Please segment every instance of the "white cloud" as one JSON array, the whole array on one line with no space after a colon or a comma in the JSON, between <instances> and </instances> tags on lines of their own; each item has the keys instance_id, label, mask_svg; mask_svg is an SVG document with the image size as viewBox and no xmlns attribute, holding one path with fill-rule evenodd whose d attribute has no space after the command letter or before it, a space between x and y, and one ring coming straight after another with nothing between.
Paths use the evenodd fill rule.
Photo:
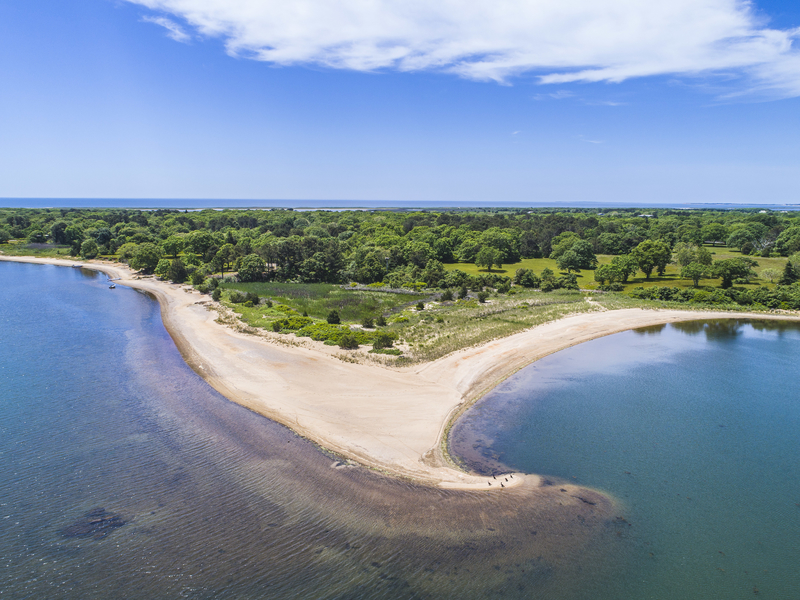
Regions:
<instances>
[{"instance_id":1,"label":"white cloud","mask_svg":"<svg viewBox=\"0 0 800 600\"><path fill-rule=\"evenodd\" d=\"M800 30L772 30L759 20L748 0L373 0L127 0L163 14L174 15L186 21L204 35L223 38L229 53L281 65L313 64L353 70L395 69L402 71L436 70L452 72L469 79L504 81L524 73L536 74L542 83L559 84L575 82L618 82L630 78L669 74L685 76L718 73L741 76L758 89L782 95L800 95L800 52L795 46ZM176 30L162 24L178 37L187 35L170 21Z\"/></svg>"},{"instance_id":2,"label":"white cloud","mask_svg":"<svg viewBox=\"0 0 800 600\"><path fill-rule=\"evenodd\" d=\"M176 41L184 43L188 42L191 38L180 26L170 19L162 17L145 17L143 20L147 22L153 23L165 28L167 31L167 36Z\"/></svg>"},{"instance_id":3,"label":"white cloud","mask_svg":"<svg viewBox=\"0 0 800 600\"><path fill-rule=\"evenodd\" d=\"M600 144L604 143L603 141L599 140L588 139L584 136L579 134L578 139L581 141L593 144Z\"/></svg>"}]
</instances>

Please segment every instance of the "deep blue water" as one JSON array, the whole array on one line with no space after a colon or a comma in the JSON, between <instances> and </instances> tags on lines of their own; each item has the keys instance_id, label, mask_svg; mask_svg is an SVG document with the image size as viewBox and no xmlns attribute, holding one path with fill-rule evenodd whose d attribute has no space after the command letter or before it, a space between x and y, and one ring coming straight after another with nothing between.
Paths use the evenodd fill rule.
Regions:
<instances>
[{"instance_id":1,"label":"deep blue water","mask_svg":"<svg viewBox=\"0 0 800 600\"><path fill-rule=\"evenodd\" d=\"M582 344L539 361L514 376L478 403L455 428L450 447L477 466L492 460L526 472L534 472L603 489L619 499L629 525L625 531L635 548L627 572L593 598L724 599L757 598L800 599L800 327L778 322L738 322L734 320L664 326L622 333Z\"/></svg>"}]
</instances>

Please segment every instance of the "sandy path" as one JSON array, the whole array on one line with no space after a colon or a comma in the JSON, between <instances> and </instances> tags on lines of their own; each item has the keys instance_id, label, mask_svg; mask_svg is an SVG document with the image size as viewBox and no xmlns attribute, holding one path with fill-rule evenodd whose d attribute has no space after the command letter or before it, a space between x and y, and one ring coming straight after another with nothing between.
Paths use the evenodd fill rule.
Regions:
<instances>
[{"instance_id":1,"label":"sandy path","mask_svg":"<svg viewBox=\"0 0 800 600\"><path fill-rule=\"evenodd\" d=\"M341 362L322 351L274 344L259 337L237 332L214 321L219 314L207 308L210 297L150 278L138 279L126 266L92 261L85 265L121 279L118 283L153 293L160 301L163 320L187 362L224 396L286 426L323 447L387 473L445 487L488 489L486 478L472 476L449 466L441 453L441 443L449 421L487 391L524 366L551 353L588 340L637 327L683 321L712 318L800 319L796 316L720 312L629 309L579 314L473 348L466 349L425 365L401 369ZM4 260L71 266L75 261L0 256ZM535 484L536 475L525 475L529 484Z\"/></svg>"}]
</instances>

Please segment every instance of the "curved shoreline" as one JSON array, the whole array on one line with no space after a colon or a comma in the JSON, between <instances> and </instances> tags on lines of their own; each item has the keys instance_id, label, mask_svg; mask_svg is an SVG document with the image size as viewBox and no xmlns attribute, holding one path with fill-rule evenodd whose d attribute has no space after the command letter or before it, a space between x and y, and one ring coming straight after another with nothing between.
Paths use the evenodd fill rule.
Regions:
<instances>
[{"instance_id":1,"label":"curved shoreline","mask_svg":"<svg viewBox=\"0 0 800 600\"><path fill-rule=\"evenodd\" d=\"M439 487L490 491L484 478L458 470L447 454L446 445L449 428L466 410L498 384L540 358L582 342L639 327L677 322L718 318L800 320L800 316L737 312L626 309L587 313L567 317L473 348L464 349L427 364L397 369L343 362L316 348L278 345L258 336L244 334L217 322L209 298L182 286L136 276L126 265L0 255L0 260L61 266L80 265L120 279L117 283L152 294L159 301L163 323L187 363L213 387L229 399L286 426L324 448L382 472ZM514 481L536 487L541 481L537 475L521 474Z\"/></svg>"}]
</instances>

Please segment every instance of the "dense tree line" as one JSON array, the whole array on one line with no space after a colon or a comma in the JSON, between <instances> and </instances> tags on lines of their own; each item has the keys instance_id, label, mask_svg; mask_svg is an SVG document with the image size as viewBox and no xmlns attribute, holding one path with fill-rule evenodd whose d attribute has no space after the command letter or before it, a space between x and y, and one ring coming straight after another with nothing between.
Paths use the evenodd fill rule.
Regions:
<instances>
[{"instance_id":1,"label":"dense tree line","mask_svg":"<svg viewBox=\"0 0 800 600\"><path fill-rule=\"evenodd\" d=\"M394 287L421 282L428 286L477 287L481 282L464 274L444 271L443 263L472 262L490 270L485 277L499 283L491 270L527 258L553 257L564 275L547 280L558 286L571 286L570 273L596 268L595 278L606 286L625 281L639 270L649 279L654 271L662 275L668 263L677 261L686 277L698 281L709 274L721 278L724 288L748 276L751 266L746 256L788 256L800 251L800 216L795 212L651 210L646 214L633 210L516 210L391 212L387 211L204 210L200 211L154 210L1 209L0 214L0 244L11 240L64 247L73 255L88 258L114 255L136 268L181 281L192 276L237 271L241 280L275 279L289 281L337 283L349 280L367 284L384 281ZM710 261L708 245L725 245L742 251L742 262L719 265ZM616 255L612 263L597 268L597 254ZM540 284L545 277L531 273Z\"/></svg>"}]
</instances>

